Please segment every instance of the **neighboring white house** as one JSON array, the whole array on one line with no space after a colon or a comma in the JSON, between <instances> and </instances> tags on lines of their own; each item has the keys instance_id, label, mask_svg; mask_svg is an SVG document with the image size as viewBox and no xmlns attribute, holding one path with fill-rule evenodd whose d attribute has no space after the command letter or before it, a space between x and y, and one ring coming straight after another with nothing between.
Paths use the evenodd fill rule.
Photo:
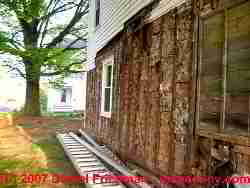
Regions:
<instances>
[{"instance_id":1,"label":"neighboring white house","mask_svg":"<svg viewBox=\"0 0 250 188\"><path fill-rule=\"evenodd\" d=\"M48 112L68 112L79 111L83 111L85 110L86 86L86 78L87 78L85 73L80 73L76 74L73 74L69 77L64 79L64 87L59 89L56 89L51 86L48 90L48 101L47 108ZM72 39L65 39L56 47L63 48L68 48L69 45L71 47L69 48L82 49L86 49L86 41L84 40L80 40L72 44Z\"/></svg>"},{"instance_id":2,"label":"neighboring white house","mask_svg":"<svg viewBox=\"0 0 250 188\"><path fill-rule=\"evenodd\" d=\"M7 108L11 111L16 110L20 110L24 105L25 99L25 95L26 87L25 80L19 78L15 78L9 77L6 73L6 77L2 79L0 79L1 90L0 91L0 106L3 107Z\"/></svg>"},{"instance_id":3,"label":"neighboring white house","mask_svg":"<svg viewBox=\"0 0 250 188\"><path fill-rule=\"evenodd\" d=\"M68 112L79 111L83 111L85 110L86 96L86 77L85 73L81 73L83 74L76 74L64 80L64 87L59 89L54 89L56 88L50 87L48 90L48 101L47 110L50 112Z\"/></svg>"}]
</instances>

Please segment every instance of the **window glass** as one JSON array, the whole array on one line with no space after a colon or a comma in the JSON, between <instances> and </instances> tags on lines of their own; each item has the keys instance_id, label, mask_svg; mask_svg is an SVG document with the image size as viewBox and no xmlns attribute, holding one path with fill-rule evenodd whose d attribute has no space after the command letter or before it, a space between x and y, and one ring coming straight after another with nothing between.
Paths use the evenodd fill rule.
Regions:
<instances>
[{"instance_id":1,"label":"window glass","mask_svg":"<svg viewBox=\"0 0 250 188\"><path fill-rule=\"evenodd\" d=\"M234 8L228 9L228 53L227 92L227 96L226 123L226 129L236 131L242 134L247 134L249 126L249 120L250 98L250 2L248 2Z\"/></svg>"},{"instance_id":2,"label":"window glass","mask_svg":"<svg viewBox=\"0 0 250 188\"><path fill-rule=\"evenodd\" d=\"M203 27L201 47L202 47L201 55L202 59L201 58L200 87L200 108L199 106L200 114L200 127L204 127L217 128L219 127L222 102L222 80L223 72L222 68L224 44L224 18L223 14L218 14L218 15L208 18L203 22Z\"/></svg>"},{"instance_id":3,"label":"window glass","mask_svg":"<svg viewBox=\"0 0 250 188\"><path fill-rule=\"evenodd\" d=\"M108 84L105 86L110 87L111 87L111 83L112 71L112 65L108 65L107 68L107 72L106 70L107 76L106 74L107 80L106 84Z\"/></svg>"},{"instance_id":4,"label":"window glass","mask_svg":"<svg viewBox=\"0 0 250 188\"><path fill-rule=\"evenodd\" d=\"M109 64L104 64L103 71L103 98L102 111L105 112L111 112L112 94L112 69L113 65Z\"/></svg>"},{"instance_id":5,"label":"window glass","mask_svg":"<svg viewBox=\"0 0 250 188\"><path fill-rule=\"evenodd\" d=\"M105 88L105 99L104 108L104 112L110 112L110 104L111 92L111 88Z\"/></svg>"},{"instance_id":6,"label":"window glass","mask_svg":"<svg viewBox=\"0 0 250 188\"><path fill-rule=\"evenodd\" d=\"M228 9L221 13L210 17L202 21L201 29L200 42L200 80L199 114L200 128L213 128L217 129L220 125L224 125L224 131L247 136L250 132L250 20L250 1L249 1L235 7ZM222 88L224 84L225 89Z\"/></svg>"}]
</instances>

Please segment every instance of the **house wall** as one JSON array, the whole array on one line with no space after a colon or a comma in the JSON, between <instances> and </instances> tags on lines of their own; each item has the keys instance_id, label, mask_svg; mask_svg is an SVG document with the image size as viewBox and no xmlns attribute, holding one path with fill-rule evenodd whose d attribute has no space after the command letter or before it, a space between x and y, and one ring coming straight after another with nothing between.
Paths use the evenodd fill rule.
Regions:
<instances>
[{"instance_id":1,"label":"house wall","mask_svg":"<svg viewBox=\"0 0 250 188\"><path fill-rule=\"evenodd\" d=\"M61 100L63 92L63 89L59 89L51 88L48 89L48 104L47 108L49 112L71 112L75 110L75 106L73 106L72 102L72 87L66 87L66 102L62 102Z\"/></svg>"},{"instance_id":2,"label":"house wall","mask_svg":"<svg viewBox=\"0 0 250 188\"><path fill-rule=\"evenodd\" d=\"M79 78L74 80L72 83L72 102L73 110L78 111L85 111L86 101L86 88L87 76L88 75L84 74L83 78Z\"/></svg>"},{"instance_id":3,"label":"house wall","mask_svg":"<svg viewBox=\"0 0 250 188\"><path fill-rule=\"evenodd\" d=\"M98 141L102 142L108 145L124 159L129 159L134 161L148 170L158 175L181 175L190 173L190 149L192 140L190 130L192 127L190 123L189 112L191 107L190 103L192 95L192 38L193 32L192 9L186 4L172 10L151 23L147 24L138 31L134 32L123 31L119 34L98 53L96 59L96 68L88 72L87 80L86 119L85 125L88 133L96 137ZM114 55L114 63L113 102L111 118L100 117L101 102L102 72L102 62L112 54Z\"/></svg>"},{"instance_id":4,"label":"house wall","mask_svg":"<svg viewBox=\"0 0 250 188\"><path fill-rule=\"evenodd\" d=\"M248 2L244 0L237 0L233 1L225 0L194 0L192 9L186 5L181 5L177 9L173 9L135 32L123 30L98 53L96 59L96 68L88 72L87 81L86 131L96 137L98 141L106 144L124 159L131 160L156 175L194 175L198 176L219 175L224 176L231 175L232 172L241 175L246 175L250 173L250 153L248 137L235 136L231 133L221 132L214 132L208 129L201 131L196 121L197 91L197 68L199 64L199 32L198 23L201 15L207 14L211 15L234 4ZM111 118L100 117L102 80L102 62L113 53L114 57L113 107ZM224 162L229 161L230 165Z\"/></svg>"},{"instance_id":5,"label":"house wall","mask_svg":"<svg viewBox=\"0 0 250 188\"><path fill-rule=\"evenodd\" d=\"M88 75L85 74L81 75L74 75L71 77L64 80L65 82L65 88L68 88L66 94L66 103L62 102L61 103L61 98L63 90L61 89L49 88L48 93L48 111L83 111L85 110L86 102L86 88L87 76Z\"/></svg>"},{"instance_id":6,"label":"house wall","mask_svg":"<svg viewBox=\"0 0 250 188\"><path fill-rule=\"evenodd\" d=\"M242 136L240 129L232 131L226 131L225 129L219 130L213 130L203 128L201 131L197 123L195 133L195 141L193 153L193 169L193 174L198 176L209 175L215 175L226 176L232 172L236 174L247 176L250 174L250 153L249 136ZM233 1L223 0L214 1L206 0L195 0L194 3L194 11L197 21L209 16L212 16L222 10L229 9L238 5L242 5L245 3L249 11L249 1L245 0L237 0ZM246 110L241 110L244 106L245 101L243 102L239 101L231 110L239 111L237 113L246 113ZM246 25L246 29L249 29L247 27L249 20L245 14L245 17L241 17L241 23L243 25ZM205 103L207 109L212 109L214 104ZM241 45L237 46L242 48L238 51L246 51L250 49L246 46L244 50ZM240 35L240 31L239 33L236 26L233 31ZM231 165L224 164L225 159L229 161ZM239 19L239 15L235 15L235 20ZM226 121L226 126L231 126ZM240 57L244 60L244 54ZM198 58L198 50L196 53ZM240 128L240 123L238 125ZM244 24L242 22L246 22ZM240 96L236 96L239 98Z\"/></svg>"}]
</instances>

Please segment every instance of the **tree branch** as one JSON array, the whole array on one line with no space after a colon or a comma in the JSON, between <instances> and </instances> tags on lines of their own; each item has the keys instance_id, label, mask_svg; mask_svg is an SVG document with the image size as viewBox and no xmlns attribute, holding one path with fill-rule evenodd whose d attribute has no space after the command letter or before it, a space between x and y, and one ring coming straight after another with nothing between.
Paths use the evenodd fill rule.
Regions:
<instances>
[{"instance_id":1,"label":"tree branch","mask_svg":"<svg viewBox=\"0 0 250 188\"><path fill-rule=\"evenodd\" d=\"M51 17L50 16L45 18L48 18L46 19L41 18L39 19L40 25L38 29L38 33L42 34L42 38L41 40L40 47L42 47L42 44L45 36L47 32L48 23L49 23ZM50 0L49 6L48 4L46 11L47 10L49 12L51 11L49 10L53 3L53 1L55 1L55 3L52 9L52 11L54 10L57 5L60 1L60 0ZM42 30L43 26L44 26L44 28L42 32ZM46 24L45 27L44 24L45 24Z\"/></svg>"},{"instance_id":2,"label":"tree branch","mask_svg":"<svg viewBox=\"0 0 250 188\"><path fill-rule=\"evenodd\" d=\"M13 33L12 34L11 40L10 38L9 41L16 49L21 50L21 48L25 48L24 47L21 43L16 40L15 39L16 35L20 32L18 31L17 31Z\"/></svg>"},{"instance_id":3,"label":"tree branch","mask_svg":"<svg viewBox=\"0 0 250 188\"><path fill-rule=\"evenodd\" d=\"M84 59L84 60L80 62L76 62L72 63L69 65L65 67L61 70L49 73L41 72L41 74L40 75L44 77L49 76L54 76L59 75L66 72L69 73L76 73L87 72L84 70L72 70L71 67L75 65L79 65L84 64L82 63L86 61L86 59Z\"/></svg>"},{"instance_id":4,"label":"tree branch","mask_svg":"<svg viewBox=\"0 0 250 188\"><path fill-rule=\"evenodd\" d=\"M67 11L76 7L77 6L74 2L70 2L70 3L65 4L57 8L55 8L50 12L46 15L40 18L40 20L44 20L44 19L46 20L47 18L52 16L58 13L62 12ZM70 5L74 5L75 6L66 7Z\"/></svg>"},{"instance_id":5,"label":"tree branch","mask_svg":"<svg viewBox=\"0 0 250 188\"><path fill-rule=\"evenodd\" d=\"M25 74L18 68L16 67L14 67L8 64L3 65L1 66L7 67L11 70L9 71L14 71L18 72L18 73L21 77L26 78Z\"/></svg>"},{"instance_id":6,"label":"tree branch","mask_svg":"<svg viewBox=\"0 0 250 188\"><path fill-rule=\"evenodd\" d=\"M42 73L41 76L43 77L47 77L60 75L66 71L55 71L57 72L49 73ZM67 73L82 73L87 71L85 70L79 71L75 70L68 70Z\"/></svg>"},{"instance_id":7,"label":"tree branch","mask_svg":"<svg viewBox=\"0 0 250 188\"><path fill-rule=\"evenodd\" d=\"M81 0L77 8L73 17L69 23L65 28L65 29L58 34L47 46L47 48L51 48L56 46L56 44L60 43L66 35L68 35L73 27L75 26L84 15L88 13L89 3L88 5L88 0ZM82 12L83 5L85 8ZM85 4L85 7L84 5Z\"/></svg>"},{"instance_id":8,"label":"tree branch","mask_svg":"<svg viewBox=\"0 0 250 188\"><path fill-rule=\"evenodd\" d=\"M46 21L43 31L41 33L41 29L39 33L42 34L40 45L41 48L43 45L43 41L47 33L47 30L50 18L49 17Z\"/></svg>"}]
</instances>

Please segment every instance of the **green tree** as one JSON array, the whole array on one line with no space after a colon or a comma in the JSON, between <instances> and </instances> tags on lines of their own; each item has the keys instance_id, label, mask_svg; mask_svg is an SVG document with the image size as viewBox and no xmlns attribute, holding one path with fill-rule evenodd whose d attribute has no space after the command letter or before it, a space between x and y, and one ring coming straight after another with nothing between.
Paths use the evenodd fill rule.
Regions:
<instances>
[{"instance_id":1,"label":"green tree","mask_svg":"<svg viewBox=\"0 0 250 188\"><path fill-rule=\"evenodd\" d=\"M85 45L79 46L79 44L85 44L87 34L86 30L87 28L86 19L89 8L89 4L88 0L0 0L0 54L4 54L4 58L6 58L6 54L15 57L15 61L1 58L1 65L8 67L11 71L15 71L19 75L26 79L26 94L24 112L29 115L40 115L40 87L39 82L42 77L56 76L61 75L65 76L74 73L84 72L84 68L83 64L86 60L86 52Z\"/></svg>"}]
</instances>

